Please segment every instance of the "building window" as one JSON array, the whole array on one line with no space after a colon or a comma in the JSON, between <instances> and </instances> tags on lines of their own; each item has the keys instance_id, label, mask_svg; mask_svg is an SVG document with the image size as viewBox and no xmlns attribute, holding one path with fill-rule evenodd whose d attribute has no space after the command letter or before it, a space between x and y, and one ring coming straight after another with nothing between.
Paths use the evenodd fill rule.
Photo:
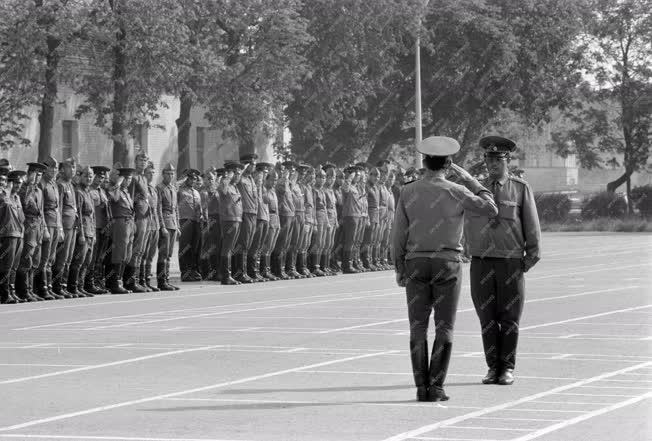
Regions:
<instances>
[{"instance_id":1,"label":"building window","mask_svg":"<svg viewBox=\"0 0 652 441\"><path fill-rule=\"evenodd\" d=\"M74 142L75 138L74 133L75 125L75 121L68 120L64 120L62 123L62 160L64 160L73 157L74 151Z\"/></svg>"},{"instance_id":2,"label":"building window","mask_svg":"<svg viewBox=\"0 0 652 441\"><path fill-rule=\"evenodd\" d=\"M206 127L197 127L196 132L196 147L197 163L197 167L200 171L204 171L204 155L206 136Z\"/></svg>"},{"instance_id":3,"label":"building window","mask_svg":"<svg viewBox=\"0 0 652 441\"><path fill-rule=\"evenodd\" d=\"M148 150L147 139L148 141L147 132L147 128L142 124L137 124L133 130L133 137L136 150L140 149L147 154Z\"/></svg>"}]
</instances>

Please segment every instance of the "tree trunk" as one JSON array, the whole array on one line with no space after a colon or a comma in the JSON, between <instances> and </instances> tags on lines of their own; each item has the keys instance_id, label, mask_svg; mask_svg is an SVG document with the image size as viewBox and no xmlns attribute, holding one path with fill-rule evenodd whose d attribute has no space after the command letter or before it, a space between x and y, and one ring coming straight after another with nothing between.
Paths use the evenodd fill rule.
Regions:
<instances>
[{"instance_id":1,"label":"tree trunk","mask_svg":"<svg viewBox=\"0 0 652 441\"><path fill-rule=\"evenodd\" d=\"M177 141L178 151L178 158L177 167L179 174L191 167L190 158L190 136L191 120L190 122L191 111L193 104L193 99L190 93L184 91L181 93L180 100L180 110L179 117L176 121L176 125L178 129L178 137Z\"/></svg>"},{"instance_id":2,"label":"tree trunk","mask_svg":"<svg viewBox=\"0 0 652 441\"><path fill-rule=\"evenodd\" d=\"M633 206L631 198L631 176L627 178L626 185L627 206L627 210L628 214L632 215L633 213Z\"/></svg>"},{"instance_id":3,"label":"tree trunk","mask_svg":"<svg viewBox=\"0 0 652 441\"><path fill-rule=\"evenodd\" d=\"M623 184L626 183L631 176L634 170L630 170L626 169L624 173L619 177L613 181L612 181L607 184L606 191L611 192L615 192L615 190Z\"/></svg>"},{"instance_id":4,"label":"tree trunk","mask_svg":"<svg viewBox=\"0 0 652 441\"><path fill-rule=\"evenodd\" d=\"M406 132L402 130L402 122L394 119L389 125L388 123L377 137L376 135L376 140L369 154L367 162L371 164L375 164L382 159L386 159L390 152L393 145L405 139Z\"/></svg>"},{"instance_id":5,"label":"tree trunk","mask_svg":"<svg viewBox=\"0 0 652 441\"><path fill-rule=\"evenodd\" d=\"M133 163L133 159L128 144L128 125L127 121L128 117L127 113L129 97L127 87L127 77L126 70L127 58L124 46L126 38L126 30L121 26L117 32L116 37L116 42L113 48L114 61L113 82L114 91L113 102L112 127L113 151L113 163L119 163L124 167L130 167ZM113 4L114 12L118 17L121 13L118 0L114 0Z\"/></svg>"},{"instance_id":6,"label":"tree trunk","mask_svg":"<svg viewBox=\"0 0 652 441\"><path fill-rule=\"evenodd\" d=\"M52 154L52 136L54 121L54 109L58 91L57 73L60 56L57 50L60 44L60 40L48 35L47 40L48 51L46 55L45 82L45 88L41 103L41 111L39 115L39 120L40 128L38 150L38 161L41 162Z\"/></svg>"}]
</instances>

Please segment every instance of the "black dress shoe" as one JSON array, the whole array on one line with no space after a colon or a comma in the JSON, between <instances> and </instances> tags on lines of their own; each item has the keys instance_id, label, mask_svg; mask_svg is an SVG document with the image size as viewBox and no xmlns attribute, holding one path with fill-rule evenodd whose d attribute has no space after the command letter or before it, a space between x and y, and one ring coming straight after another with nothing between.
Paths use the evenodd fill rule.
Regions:
<instances>
[{"instance_id":1,"label":"black dress shoe","mask_svg":"<svg viewBox=\"0 0 652 441\"><path fill-rule=\"evenodd\" d=\"M445 401L449 400L449 396L446 395L443 388L438 386L431 386L428 390L428 401L432 402Z\"/></svg>"},{"instance_id":2,"label":"black dress shoe","mask_svg":"<svg viewBox=\"0 0 652 441\"><path fill-rule=\"evenodd\" d=\"M498 384L503 385L510 385L514 383L514 380L513 369L505 369L498 379Z\"/></svg>"},{"instance_id":3,"label":"black dress shoe","mask_svg":"<svg viewBox=\"0 0 652 441\"><path fill-rule=\"evenodd\" d=\"M482 383L485 384L496 384L498 381L498 375L496 369L490 368L484 378L482 379Z\"/></svg>"}]
</instances>

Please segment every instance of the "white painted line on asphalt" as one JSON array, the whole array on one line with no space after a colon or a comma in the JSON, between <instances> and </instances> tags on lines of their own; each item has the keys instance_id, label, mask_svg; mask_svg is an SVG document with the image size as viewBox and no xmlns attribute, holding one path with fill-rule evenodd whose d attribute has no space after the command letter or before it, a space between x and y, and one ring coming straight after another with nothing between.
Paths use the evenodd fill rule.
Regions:
<instances>
[{"instance_id":1,"label":"white painted line on asphalt","mask_svg":"<svg viewBox=\"0 0 652 441\"><path fill-rule=\"evenodd\" d=\"M550 278L561 277L574 276L578 274L583 274L599 272L603 272L605 271L604 267L599 269L590 270L582 271L577 271L566 273L559 273L541 276L533 277L526 277L526 281L542 280ZM642 264L637 264L627 265L615 267L609 267L609 271L632 268L635 267L648 267L650 263L646 263ZM583 280L580 278L576 278L576 280Z\"/></svg>"},{"instance_id":2,"label":"white painted line on asphalt","mask_svg":"<svg viewBox=\"0 0 652 441\"><path fill-rule=\"evenodd\" d=\"M540 421L549 422L554 422L565 421L562 419L553 419L531 418L520 418L500 417L477 417L472 419L488 420L509 421L533 421L542 422Z\"/></svg>"},{"instance_id":3,"label":"white painted line on asphalt","mask_svg":"<svg viewBox=\"0 0 652 441\"><path fill-rule=\"evenodd\" d=\"M236 314L241 312L267 310L319 304L327 303L366 299L386 296L395 295L395 289L394 292L390 293L364 296L350 297L341 297L316 301L284 304L234 310L213 312L167 318L161 319L147 320L140 322L123 323L111 325L98 326L85 329L85 331L94 331L99 330L120 328L136 324L139 325L165 322L206 317L212 317L230 314Z\"/></svg>"},{"instance_id":4,"label":"white painted line on asphalt","mask_svg":"<svg viewBox=\"0 0 652 441\"><path fill-rule=\"evenodd\" d=\"M446 426L446 428L456 429L460 429L483 430L487 430L510 431L516 431L523 432L523 431L527 432L531 430L531 429L504 428L498 427L492 427L470 426L464 426L448 425L450 426Z\"/></svg>"},{"instance_id":5,"label":"white painted line on asphalt","mask_svg":"<svg viewBox=\"0 0 652 441\"><path fill-rule=\"evenodd\" d=\"M541 398L549 396L587 384L615 376L644 367L652 366L652 362L645 362L637 365L606 373L561 386L542 392L504 403L499 405L488 407L484 409L472 412L426 425L416 429L401 433L385 439L384 441L403 441L435 430L439 428L449 426L479 416L483 416L493 412L507 409L525 403L529 403ZM543 409L536 409L535 411L542 413ZM509 409L512 410L520 410L518 409Z\"/></svg>"},{"instance_id":6,"label":"white painted line on asphalt","mask_svg":"<svg viewBox=\"0 0 652 441\"><path fill-rule=\"evenodd\" d=\"M580 388L602 389L637 389L650 390L650 388L648 387L625 386L597 386L588 385L584 386L580 386Z\"/></svg>"},{"instance_id":7,"label":"white painted line on asphalt","mask_svg":"<svg viewBox=\"0 0 652 441\"><path fill-rule=\"evenodd\" d=\"M550 359L562 359L573 356L571 355L573 354L561 354L559 355L550 357Z\"/></svg>"},{"instance_id":8,"label":"white painted line on asphalt","mask_svg":"<svg viewBox=\"0 0 652 441\"><path fill-rule=\"evenodd\" d=\"M305 287L308 288L323 285L329 286L333 284L352 282L349 278L344 278L337 280L331 280L327 282L314 282L310 284L293 282L284 284L274 283L269 286L265 287L254 288L247 286L235 290L227 291L220 291L221 285L217 284L209 284L198 286L192 285L183 287L178 295L166 294L159 293L153 296L142 297L134 299L128 298L135 294L127 295L128 300L123 300L103 302L96 302L92 301L83 303L78 303L47 307L26 309L14 308L4 311L0 311L0 314L12 314L26 312L34 312L50 310L109 305L125 303L134 303L163 300L184 300L188 298L248 292L249 293L256 292L278 291L282 292L287 288ZM386 278L389 276L365 277L365 280L372 280ZM210 291L193 294L188 293L200 290L206 291L206 289L214 289ZM112 295L100 296L111 299Z\"/></svg>"},{"instance_id":9,"label":"white painted line on asphalt","mask_svg":"<svg viewBox=\"0 0 652 441\"><path fill-rule=\"evenodd\" d=\"M134 345L130 343L121 343L123 344L118 344L107 346L105 347L108 348L120 348L132 346Z\"/></svg>"},{"instance_id":10,"label":"white painted line on asphalt","mask_svg":"<svg viewBox=\"0 0 652 441\"><path fill-rule=\"evenodd\" d=\"M635 395L613 394L602 394L580 393L560 393L558 395L570 396L574 396L595 397L626 397L628 398L635 397Z\"/></svg>"},{"instance_id":11,"label":"white painted line on asphalt","mask_svg":"<svg viewBox=\"0 0 652 441\"><path fill-rule=\"evenodd\" d=\"M72 373L76 373L116 366L164 357L200 351L209 350L220 346L222 345L212 345L209 346L171 351L122 360L106 363L86 366L78 368L47 373L38 375L23 377L0 381L0 385L8 384L12 384L34 380L68 374Z\"/></svg>"},{"instance_id":12,"label":"white painted line on asphalt","mask_svg":"<svg viewBox=\"0 0 652 441\"><path fill-rule=\"evenodd\" d=\"M412 439L428 441L506 441L504 440L500 440L480 438L461 438L441 437L413 437Z\"/></svg>"},{"instance_id":13,"label":"white painted line on asphalt","mask_svg":"<svg viewBox=\"0 0 652 441\"><path fill-rule=\"evenodd\" d=\"M402 322L407 322L408 320L407 318L398 319L385 321L376 322L353 326L339 328L331 329L326 330L318 332L318 334L327 334L337 332L357 329L376 326L386 324Z\"/></svg>"},{"instance_id":14,"label":"white painted line on asphalt","mask_svg":"<svg viewBox=\"0 0 652 441\"><path fill-rule=\"evenodd\" d=\"M535 403L552 404L567 404L588 405L599 405L601 406L607 403L602 402L589 402L567 401L549 401L537 400L533 402Z\"/></svg>"},{"instance_id":15,"label":"white painted line on asphalt","mask_svg":"<svg viewBox=\"0 0 652 441\"><path fill-rule=\"evenodd\" d=\"M535 329L543 327L579 321L589 318L593 318L616 314L629 311L644 309L652 307L652 304L651 304L609 311L601 313L584 316L558 321L540 324L523 327L520 328L520 331Z\"/></svg>"},{"instance_id":16,"label":"white painted line on asphalt","mask_svg":"<svg viewBox=\"0 0 652 441\"><path fill-rule=\"evenodd\" d=\"M50 343L42 343L38 344L35 344L24 347L26 348L34 348L50 346L52 344Z\"/></svg>"},{"instance_id":17,"label":"white painted line on asphalt","mask_svg":"<svg viewBox=\"0 0 652 441\"><path fill-rule=\"evenodd\" d=\"M566 410L548 409L520 408L510 408L512 409L507 409L508 412L518 412L522 411L527 412L535 412L540 413L544 412L567 413L583 413L586 411L580 410Z\"/></svg>"},{"instance_id":18,"label":"white painted line on asphalt","mask_svg":"<svg viewBox=\"0 0 652 441\"><path fill-rule=\"evenodd\" d=\"M113 441L248 441L246 440L236 440L197 438L162 438L140 437L107 436L99 436L67 435L53 435L31 434L0 434L0 438L43 439L84 440Z\"/></svg>"},{"instance_id":19,"label":"white painted line on asphalt","mask_svg":"<svg viewBox=\"0 0 652 441\"><path fill-rule=\"evenodd\" d=\"M82 367L87 366L89 365L75 364L45 364L31 363L33 364L25 363L26 364L20 363L0 363L0 366L10 366L33 367Z\"/></svg>"},{"instance_id":20,"label":"white painted line on asphalt","mask_svg":"<svg viewBox=\"0 0 652 441\"><path fill-rule=\"evenodd\" d=\"M188 308L150 312L144 313L106 317L94 319L81 320L66 322L61 322L17 328L13 331L22 331L64 325L89 323L127 318L142 317L172 313L194 311L200 311L210 309L225 308L237 306L245 306L276 302L301 300L337 296L349 294L358 294L385 291L389 291L389 288L373 290L353 292L353 291L312 296L295 297L261 300L257 301L222 305L215 305L200 307Z\"/></svg>"},{"instance_id":21,"label":"white painted line on asphalt","mask_svg":"<svg viewBox=\"0 0 652 441\"><path fill-rule=\"evenodd\" d=\"M338 359L307 365L297 367L239 379L196 388L190 389L133 400L107 405L92 408L29 421L9 426L0 427L0 432L15 430L47 423L105 411L154 401L169 398L231 386L288 374L306 369L310 369L372 357L385 355L393 353L398 351L385 351L376 353Z\"/></svg>"},{"instance_id":22,"label":"white painted line on asphalt","mask_svg":"<svg viewBox=\"0 0 652 441\"><path fill-rule=\"evenodd\" d=\"M544 435L576 424L597 416L631 405L652 397L652 392L650 392L639 396L633 397L628 400L613 404L609 406L591 411L576 417L542 429L537 430L531 433L515 439L511 441L529 441L540 437Z\"/></svg>"}]
</instances>

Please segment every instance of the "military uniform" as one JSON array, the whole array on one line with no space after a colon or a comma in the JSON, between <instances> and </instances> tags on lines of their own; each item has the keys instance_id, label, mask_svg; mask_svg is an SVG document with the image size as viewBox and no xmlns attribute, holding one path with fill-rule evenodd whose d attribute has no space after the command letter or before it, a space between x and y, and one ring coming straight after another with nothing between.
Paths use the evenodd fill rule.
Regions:
<instances>
[{"instance_id":1,"label":"military uniform","mask_svg":"<svg viewBox=\"0 0 652 441\"><path fill-rule=\"evenodd\" d=\"M137 171L133 177L128 189L134 205L134 240L132 246L132 251L130 260L126 266L124 278L125 280L125 288L134 292L148 292L147 288L141 285L140 280L141 265L148 240L149 229L152 209L149 204L149 198L148 183L143 171ZM141 153L135 159L147 161L148 157Z\"/></svg>"},{"instance_id":2,"label":"military uniform","mask_svg":"<svg viewBox=\"0 0 652 441\"><path fill-rule=\"evenodd\" d=\"M91 264L96 235L95 206L89 186L79 184L76 189L76 200L80 222L80 226L74 252L68 279L68 284L69 292L87 297L92 297L93 293L85 290L84 287L87 271L92 271Z\"/></svg>"},{"instance_id":3,"label":"military uniform","mask_svg":"<svg viewBox=\"0 0 652 441\"><path fill-rule=\"evenodd\" d=\"M258 207L259 198L258 189L251 172L244 171L236 187L240 191L242 206L242 220L236 246L234 253L234 279L242 283L253 283L254 280L249 277L247 273L247 264L248 254L251 250L253 240L257 225ZM257 155L251 154L241 157L241 162L246 168L257 159Z\"/></svg>"},{"instance_id":4,"label":"military uniform","mask_svg":"<svg viewBox=\"0 0 652 441\"><path fill-rule=\"evenodd\" d=\"M496 206L485 188L467 174L466 187L447 181L444 176L445 170L426 173L426 177L403 188L396 208L393 243L397 278L401 286L406 286L410 335L410 348L414 379L417 390L417 398L421 401L436 401L449 399L442 390L452 350L453 329L461 285L461 242L465 212L472 211L493 216L497 211ZM459 151L459 144L451 138L433 137L424 140L418 147L422 154L442 157L449 156ZM430 314L433 309L436 335L429 365L427 333Z\"/></svg>"},{"instance_id":5,"label":"military uniform","mask_svg":"<svg viewBox=\"0 0 652 441\"><path fill-rule=\"evenodd\" d=\"M201 197L198 191L194 188L190 182L186 182L177 190L177 198L179 218L180 233L179 242L179 265L181 272L182 281L201 281L201 276L199 270L199 263L196 258L196 253L200 250L202 213ZM199 171L191 169L186 172L187 176L187 180L191 180L200 175Z\"/></svg>"},{"instance_id":6,"label":"military uniform","mask_svg":"<svg viewBox=\"0 0 652 441\"><path fill-rule=\"evenodd\" d=\"M366 194L361 194L359 185L352 183L350 179L345 181L342 186L342 192L343 206L342 211L343 245L342 268L343 273L357 273L359 271L353 267L353 263L357 258L355 251L356 242L360 236L360 232L364 227L362 214L364 209L363 204L363 198L366 202ZM359 167L348 167L344 172L350 174L359 171Z\"/></svg>"},{"instance_id":7,"label":"military uniform","mask_svg":"<svg viewBox=\"0 0 652 441\"><path fill-rule=\"evenodd\" d=\"M297 272L302 275L308 278L316 277L308 268L307 256L310 245L312 234L315 229L315 211L312 186L306 180L306 176L314 173L312 167L303 164L300 168L303 178L298 184L303 194L304 210L304 226L299 240L297 256Z\"/></svg>"},{"instance_id":8,"label":"military uniform","mask_svg":"<svg viewBox=\"0 0 652 441\"><path fill-rule=\"evenodd\" d=\"M16 277L16 292L18 296L28 301L43 300L52 300L55 299L46 292L41 292L42 298L34 290L34 276L40 262L41 248L45 226L43 211L43 194L37 183L29 184L24 184L19 192L25 218L22 254L20 258L20 263ZM46 168L43 164L35 163L28 163L28 173L42 173ZM37 285L37 289L42 286L42 282Z\"/></svg>"},{"instance_id":9,"label":"military uniform","mask_svg":"<svg viewBox=\"0 0 652 441\"><path fill-rule=\"evenodd\" d=\"M59 199L61 203L61 223L63 231L63 241L58 244L55 262L53 269L53 291L60 295L78 297L78 294L67 291L67 283L70 269L70 265L72 260L80 224L77 206L76 192L72 180L68 181L62 177L58 184ZM74 168L76 165L74 160L70 159L60 163L60 169L68 167Z\"/></svg>"},{"instance_id":10,"label":"military uniform","mask_svg":"<svg viewBox=\"0 0 652 441\"><path fill-rule=\"evenodd\" d=\"M152 182L148 182L148 202L150 209L149 213L147 242L145 246L145 250L140 271L141 277L140 284L152 292L157 292L161 290L151 283L152 265L157 252L159 240L159 232L162 226L159 217L159 210L158 193L156 187ZM146 169L153 168L153 164L150 162Z\"/></svg>"},{"instance_id":11,"label":"military uniform","mask_svg":"<svg viewBox=\"0 0 652 441\"><path fill-rule=\"evenodd\" d=\"M222 276L222 284L227 285L232 285L241 283L231 277L231 259L236 246L239 235L243 212L242 197L240 192L226 175L220 183L218 187L220 198L220 219L222 235L222 246L220 254L220 272ZM245 167L241 164L233 161L225 163L225 168L227 172L233 172L236 168L241 170Z\"/></svg>"},{"instance_id":12,"label":"military uniform","mask_svg":"<svg viewBox=\"0 0 652 441\"><path fill-rule=\"evenodd\" d=\"M65 297L70 298L71 296L67 293L63 295L58 294L53 291L53 271L59 239L63 236L62 228L60 200L58 188L54 178L44 174L43 178L39 184L43 194L43 208L46 234L44 233L41 250L41 260L35 275L34 281L40 297L47 295L60 299ZM51 169L59 167L57 162L53 157L49 157L44 160L44 164Z\"/></svg>"},{"instance_id":13,"label":"military uniform","mask_svg":"<svg viewBox=\"0 0 652 441\"><path fill-rule=\"evenodd\" d=\"M374 252L375 246L378 242L378 238L380 219L380 210L379 206L380 192L379 185L368 182L366 186L368 224L364 230L363 246L361 252L362 263L365 268L372 271L377 270L374 264Z\"/></svg>"},{"instance_id":14,"label":"military uniform","mask_svg":"<svg viewBox=\"0 0 652 441\"><path fill-rule=\"evenodd\" d=\"M123 184L114 184L108 192L112 216L112 252L111 254L112 266L107 284L107 288L114 294L124 294L132 292L123 286L125 275L125 268L131 259L132 250L132 246L135 234L134 215L134 204L128 187ZM119 174L124 178L130 177L135 170L132 168L119 168Z\"/></svg>"},{"instance_id":15,"label":"military uniform","mask_svg":"<svg viewBox=\"0 0 652 441\"><path fill-rule=\"evenodd\" d=\"M326 243L321 255L321 269L330 275L336 275L336 270L335 247L335 239L337 230L339 225L338 221L337 202L337 196L332 186L325 183L324 192L327 217L328 221L326 229ZM335 166L331 164L326 164L323 169L327 173L334 173ZM328 170L334 170L331 172Z\"/></svg>"},{"instance_id":16,"label":"military uniform","mask_svg":"<svg viewBox=\"0 0 652 441\"><path fill-rule=\"evenodd\" d=\"M93 249L90 265L84 283L84 289L93 294L106 294L108 291L104 289L105 258L111 243L111 218L109 202L107 194L101 183L103 178L111 170L107 167L101 166L92 167L97 177L93 184L91 184L89 191L94 204L95 226L95 245Z\"/></svg>"},{"instance_id":17,"label":"military uniform","mask_svg":"<svg viewBox=\"0 0 652 441\"><path fill-rule=\"evenodd\" d=\"M276 190L273 184L268 188L266 183L262 189L261 205L264 205L263 212L265 209L269 219L268 222L267 232L263 238L260 253L261 276L272 281L278 280L277 276L272 272L271 255L275 248L280 231L280 223L278 201ZM276 171L272 170L268 173L274 176L265 179L276 180Z\"/></svg>"},{"instance_id":18,"label":"military uniform","mask_svg":"<svg viewBox=\"0 0 652 441\"><path fill-rule=\"evenodd\" d=\"M278 205L278 209L280 228L274 251L272 255L272 271L274 275L284 280L291 278L285 271L285 264L290 247L290 242L294 232L295 204L289 178L281 176L277 181L276 186L276 190ZM291 161L287 161L282 164L286 170L295 169L297 164Z\"/></svg>"},{"instance_id":19,"label":"military uniform","mask_svg":"<svg viewBox=\"0 0 652 441\"><path fill-rule=\"evenodd\" d=\"M221 236L219 210L219 204L220 200L218 191L216 186L212 187L205 186L201 194L202 200L206 210L206 223L203 229L202 240L202 277L209 280L218 281L222 279L219 276L219 260L221 244ZM213 169L206 172L205 176L209 173L218 173Z\"/></svg>"},{"instance_id":20,"label":"military uniform","mask_svg":"<svg viewBox=\"0 0 652 441\"><path fill-rule=\"evenodd\" d=\"M489 371L483 382L488 383L512 384L513 380L520 319L524 304L524 273L540 259L540 227L533 193L526 181L508 174L502 176L488 179L484 183L493 193L498 209L498 216L474 215L468 217L466 233L468 252L472 256L470 277L471 281L471 294L481 327L484 352ZM515 149L513 141L500 137L492 136L481 139L480 144L486 151L486 157L509 158L509 153Z\"/></svg>"},{"instance_id":21,"label":"military uniform","mask_svg":"<svg viewBox=\"0 0 652 441\"><path fill-rule=\"evenodd\" d=\"M20 259L22 248L22 239L24 231L24 222L25 220L20 199L16 191L5 188L0 188L0 248L2 251L0 254L0 303L15 303L24 301L17 298L13 292L13 278ZM18 176L15 171L10 171L4 169L0 171L10 181Z\"/></svg>"},{"instance_id":22,"label":"military uniform","mask_svg":"<svg viewBox=\"0 0 652 441\"><path fill-rule=\"evenodd\" d=\"M314 210L314 217L315 225L313 229L312 240L310 248L309 270L317 276L321 277L327 274L322 267L322 254L326 249L327 241L327 237L329 233L329 221L327 207L326 192L322 184L315 184L312 189L312 199ZM323 170L318 170L317 173L323 181L326 175Z\"/></svg>"},{"instance_id":23,"label":"military uniform","mask_svg":"<svg viewBox=\"0 0 652 441\"><path fill-rule=\"evenodd\" d=\"M161 183L157 186L158 200L158 216L160 224L157 265L157 287L163 291L178 290L177 287L169 283L169 272L170 260L173 254L176 237L179 227L177 198L175 185L171 181L169 184ZM163 170L163 174L174 172L175 168L172 164L168 164Z\"/></svg>"}]
</instances>

